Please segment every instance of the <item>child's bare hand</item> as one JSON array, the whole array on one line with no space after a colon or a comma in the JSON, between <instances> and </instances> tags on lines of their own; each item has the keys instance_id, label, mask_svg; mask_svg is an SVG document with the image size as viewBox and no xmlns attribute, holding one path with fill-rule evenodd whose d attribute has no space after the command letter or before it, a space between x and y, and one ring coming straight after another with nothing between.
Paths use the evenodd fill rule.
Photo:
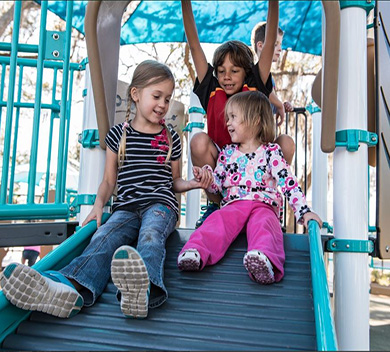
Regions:
<instances>
[{"instance_id":1,"label":"child's bare hand","mask_svg":"<svg viewBox=\"0 0 390 352\"><path fill-rule=\"evenodd\" d=\"M294 108L292 104L288 101L287 101L283 103L284 108L286 112L293 112Z\"/></svg>"},{"instance_id":2,"label":"child's bare hand","mask_svg":"<svg viewBox=\"0 0 390 352\"><path fill-rule=\"evenodd\" d=\"M82 224L82 226L84 226L93 220L96 220L97 224L97 227L100 227L102 218L103 210L102 208L96 207L94 206L90 213L88 215L85 219Z\"/></svg>"},{"instance_id":3,"label":"child's bare hand","mask_svg":"<svg viewBox=\"0 0 390 352\"><path fill-rule=\"evenodd\" d=\"M199 183L198 187L203 189L207 189L211 184L213 180L213 176L211 172L208 170L204 168L200 168L195 166L193 168L194 179Z\"/></svg>"},{"instance_id":4,"label":"child's bare hand","mask_svg":"<svg viewBox=\"0 0 390 352\"><path fill-rule=\"evenodd\" d=\"M317 221L321 229L322 225L322 221L318 215L316 213L312 212L308 212L303 215L304 225L307 229L308 227L308 223L310 220L314 220Z\"/></svg>"},{"instance_id":5,"label":"child's bare hand","mask_svg":"<svg viewBox=\"0 0 390 352\"><path fill-rule=\"evenodd\" d=\"M192 170L194 177L194 179L198 182L200 182L202 174L202 168L195 166L193 166Z\"/></svg>"}]
</instances>

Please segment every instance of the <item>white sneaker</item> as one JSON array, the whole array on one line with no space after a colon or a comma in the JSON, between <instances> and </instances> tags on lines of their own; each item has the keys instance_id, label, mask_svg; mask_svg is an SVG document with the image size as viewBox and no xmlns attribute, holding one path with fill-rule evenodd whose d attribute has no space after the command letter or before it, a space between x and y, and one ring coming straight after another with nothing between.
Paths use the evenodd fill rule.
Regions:
<instances>
[{"instance_id":1,"label":"white sneaker","mask_svg":"<svg viewBox=\"0 0 390 352\"><path fill-rule=\"evenodd\" d=\"M38 311L62 318L68 318L73 316L79 312L83 306L84 302L83 298L65 276L55 271L40 272L30 267L17 263L10 263L1 274L1 285L4 294L8 301L19 308L32 311Z\"/></svg>"},{"instance_id":2,"label":"white sneaker","mask_svg":"<svg viewBox=\"0 0 390 352\"><path fill-rule=\"evenodd\" d=\"M250 277L255 281L262 284L271 284L275 282L274 274L271 262L269 260L261 251L255 250L251 250L245 254L243 261L244 265L246 269L249 273Z\"/></svg>"},{"instance_id":3,"label":"white sneaker","mask_svg":"<svg viewBox=\"0 0 390 352\"><path fill-rule=\"evenodd\" d=\"M196 271L200 270L200 255L197 249L189 249L178 255L178 257L177 264L179 269L185 271Z\"/></svg>"},{"instance_id":4,"label":"white sneaker","mask_svg":"<svg viewBox=\"0 0 390 352\"><path fill-rule=\"evenodd\" d=\"M120 247L115 251L111 264L111 274L114 285L121 291L121 308L122 312L126 317L143 319L147 317L148 313L150 282L146 266L142 258L136 249L130 246L125 245Z\"/></svg>"}]
</instances>

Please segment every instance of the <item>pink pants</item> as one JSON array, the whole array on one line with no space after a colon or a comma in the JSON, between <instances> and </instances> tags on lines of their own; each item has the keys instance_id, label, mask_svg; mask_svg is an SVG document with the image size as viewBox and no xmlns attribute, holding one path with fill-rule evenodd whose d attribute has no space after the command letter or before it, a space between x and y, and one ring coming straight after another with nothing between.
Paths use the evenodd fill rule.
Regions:
<instances>
[{"instance_id":1,"label":"pink pants","mask_svg":"<svg viewBox=\"0 0 390 352\"><path fill-rule=\"evenodd\" d=\"M271 206L262 202L247 200L236 201L212 213L198 229L194 231L190 238L181 251L181 253L188 249L197 249L202 259L201 270L207 265L213 265L222 259L231 244L242 230L246 228L248 247L248 251L256 249L262 252L268 257L274 268L275 281L280 281L283 277L285 256L283 242L283 236L278 218Z\"/></svg>"}]
</instances>

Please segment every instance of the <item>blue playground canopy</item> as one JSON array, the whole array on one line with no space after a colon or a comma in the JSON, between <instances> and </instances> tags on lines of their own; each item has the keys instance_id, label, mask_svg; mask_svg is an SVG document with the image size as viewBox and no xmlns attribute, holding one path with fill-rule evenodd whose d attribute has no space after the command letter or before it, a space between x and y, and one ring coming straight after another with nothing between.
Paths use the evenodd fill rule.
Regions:
<instances>
[{"instance_id":1,"label":"blue playground canopy","mask_svg":"<svg viewBox=\"0 0 390 352\"><path fill-rule=\"evenodd\" d=\"M225 1L193 1L193 10L201 42L208 43L221 43L228 40L240 40L249 45L252 29L258 22L265 21L267 16L268 1ZM180 1L147 1L143 0L123 26L121 36L121 45L145 43L172 42L185 42L186 40L182 23L181 8ZM283 49L290 49L295 51L317 55L321 55L322 46L321 41L321 34L322 8L321 1L280 1L280 26L285 32L283 44ZM87 1L74 1L73 27L84 34L84 18ZM49 1L49 10L55 13L61 18L65 18L66 10L66 1Z\"/></svg>"}]
</instances>

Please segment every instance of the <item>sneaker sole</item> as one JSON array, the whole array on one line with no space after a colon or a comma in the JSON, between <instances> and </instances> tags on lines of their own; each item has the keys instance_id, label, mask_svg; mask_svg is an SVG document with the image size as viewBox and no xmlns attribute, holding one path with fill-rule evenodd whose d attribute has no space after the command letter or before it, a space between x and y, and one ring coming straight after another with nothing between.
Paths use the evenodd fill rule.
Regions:
<instances>
[{"instance_id":1,"label":"sneaker sole","mask_svg":"<svg viewBox=\"0 0 390 352\"><path fill-rule=\"evenodd\" d=\"M262 259L257 256L247 256L244 260L244 265L247 270L252 276L256 282L263 284L271 284L275 282L274 275L270 272L266 262Z\"/></svg>"},{"instance_id":2,"label":"sneaker sole","mask_svg":"<svg viewBox=\"0 0 390 352\"><path fill-rule=\"evenodd\" d=\"M131 247L124 249L120 249L114 253L113 259L111 265L111 274L114 285L121 291L121 309L123 314L128 317L142 319L147 317L148 311L148 304L149 276L144 261L136 250Z\"/></svg>"},{"instance_id":3,"label":"sneaker sole","mask_svg":"<svg viewBox=\"0 0 390 352\"><path fill-rule=\"evenodd\" d=\"M198 261L188 258L190 259L185 259L181 260L178 264L178 268L183 271L199 271L199 266L200 266Z\"/></svg>"},{"instance_id":4,"label":"sneaker sole","mask_svg":"<svg viewBox=\"0 0 390 352\"><path fill-rule=\"evenodd\" d=\"M38 272L30 267L15 263L7 266L1 276L1 284L5 297L14 305L21 309L33 311L38 311L62 318L68 318L73 316L79 312L83 306L83 298L76 290L64 284L56 282L50 279L46 278Z\"/></svg>"}]
</instances>

